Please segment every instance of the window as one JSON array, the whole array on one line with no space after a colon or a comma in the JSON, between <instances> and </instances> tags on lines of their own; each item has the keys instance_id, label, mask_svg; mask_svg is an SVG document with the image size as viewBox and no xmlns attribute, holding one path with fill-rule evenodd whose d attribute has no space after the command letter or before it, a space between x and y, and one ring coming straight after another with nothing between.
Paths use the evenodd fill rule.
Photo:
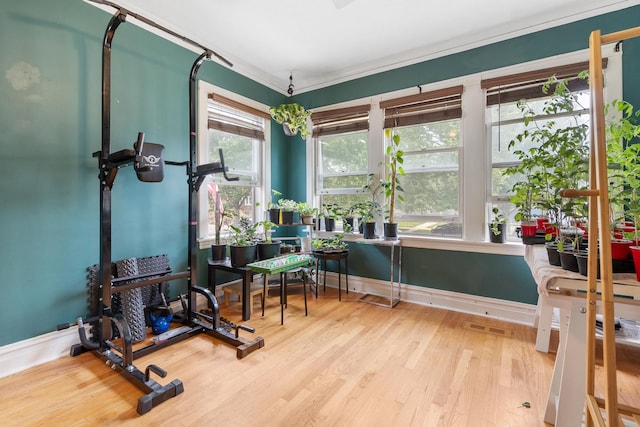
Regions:
<instances>
[{"instance_id":1,"label":"window","mask_svg":"<svg viewBox=\"0 0 640 427\"><path fill-rule=\"evenodd\" d=\"M588 81L577 77L581 71L588 69L588 61L562 66L485 80L480 84L487 89L486 102L486 116L491 154L491 175L488 202L489 208L498 207L508 219L508 236L514 239L517 222L514 221L515 207L509 202L512 186L526 177L516 175L504 176L503 170L518 163L514 150L528 150L536 146L535 142L528 140L520 142L512 149L508 150L509 143L525 130L531 130L536 126L550 126L550 129L561 129L569 126L588 125L590 119L589 110L590 99ZM551 112L543 110L544 105L551 97L552 89L547 95L543 91L543 85L552 74L561 80L568 79L567 86L575 97L572 116L562 111ZM526 99L528 107L535 113L536 120L526 125L517 104L520 99Z\"/></svg>"},{"instance_id":2,"label":"window","mask_svg":"<svg viewBox=\"0 0 640 427\"><path fill-rule=\"evenodd\" d=\"M397 200L395 214L399 231L405 234L412 234L462 238L461 197L461 161L462 141L461 126L462 108L461 104L463 88L462 85L384 101L379 104L384 111L384 129L393 128L401 138L400 148L404 153L404 164L405 176L401 178L404 201Z\"/></svg>"},{"instance_id":3,"label":"window","mask_svg":"<svg viewBox=\"0 0 640 427\"><path fill-rule=\"evenodd\" d=\"M248 100L238 101L239 96L231 94L222 95L222 90L202 82L200 82L200 110L198 163L203 164L219 161L219 150L222 149L225 164L228 169L228 175L240 178L236 181L226 181L222 174L209 175L201 186L199 226L201 240L215 238L218 225L221 239L229 235L229 224L238 223L241 218L247 218L254 222L262 220L263 211L256 208L262 204L265 185L264 173L266 141L270 119L265 107L247 105ZM226 213L221 217L220 212Z\"/></svg>"},{"instance_id":4,"label":"window","mask_svg":"<svg viewBox=\"0 0 640 427\"><path fill-rule=\"evenodd\" d=\"M319 197L320 206L327 205L336 205L347 209L359 202L366 201L369 196L361 189L367 184L368 172L368 152L369 116L370 104L313 113L311 118L313 123L313 136L317 152L316 157L316 192Z\"/></svg>"},{"instance_id":5,"label":"window","mask_svg":"<svg viewBox=\"0 0 640 427\"><path fill-rule=\"evenodd\" d=\"M584 63L571 71L576 74L586 68L589 52L584 50L507 67L420 86L351 101L347 103L314 109L314 145L307 148L307 167L314 170L314 187L308 184L307 193L323 201L340 202L350 206L352 198L369 196L360 192L368 174L381 174L380 163L384 163L385 144L384 129L394 128L400 136L406 175L401 178L405 201L397 204L395 214L404 244L419 247L520 253L516 245L484 245L489 239L488 221L493 204L502 207L512 218L509 236L519 242L514 233L513 208L509 202L509 190L514 183L501 176L502 171L516 160L507 149L507 144L522 128L522 121L515 105L518 99L542 95L540 85L552 74L552 70L567 69L566 64ZM336 133L323 133L319 114L344 109L357 104L373 106L368 110L368 131L335 127ZM622 99L622 54L611 45L604 48L603 55L607 57L605 100ZM537 80L537 85L521 84ZM545 101L537 98L534 103Z\"/></svg>"}]
</instances>

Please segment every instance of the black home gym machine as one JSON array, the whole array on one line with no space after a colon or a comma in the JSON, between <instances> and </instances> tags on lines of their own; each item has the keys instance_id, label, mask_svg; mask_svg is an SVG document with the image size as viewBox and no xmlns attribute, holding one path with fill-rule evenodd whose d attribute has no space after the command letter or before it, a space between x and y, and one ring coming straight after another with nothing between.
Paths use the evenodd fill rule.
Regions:
<instances>
[{"instance_id":1,"label":"black home gym machine","mask_svg":"<svg viewBox=\"0 0 640 427\"><path fill-rule=\"evenodd\" d=\"M219 162L197 166L196 115L196 77L201 64L213 55L229 65L228 61L206 48L119 6L107 1L91 0L118 9L106 28L103 45L102 96L102 148L93 155L99 160L100 198L100 264L95 268L96 297L88 318L77 320L81 343L70 348L72 357L90 350L147 394L138 400L137 413L144 414L159 404L183 392L183 383L177 379L164 386L151 379L152 372L164 378L167 372L152 363L142 372L133 365L133 360L198 334L205 333L237 348L237 357L242 358L265 345L261 336L249 341L239 336L239 328L254 333L252 328L236 325L220 316L216 298L211 291L197 285L197 193L207 175L221 173L229 180L221 149ZM132 149L111 152L110 120L111 74L111 46L115 31L128 15L205 50L194 63L189 75L190 119L190 160L186 162L171 162L162 160L163 145L145 142L143 132L139 133ZM188 271L174 273L167 267L157 267L157 260L164 257L149 257L151 263L144 269L123 269L125 273L113 278L116 267L127 266L132 259L112 263L111 193L118 170L126 166L133 166L140 181L147 182L162 181L164 164L186 167L189 188L188 211ZM182 326L169 330L162 339L153 340L150 344L133 347L135 340L132 333L138 325L133 325L114 303L129 291L140 290L178 279L187 279L187 296L181 299L183 309ZM198 312L196 301L197 294L204 296L208 308ZM87 334L85 323L91 326Z\"/></svg>"}]
</instances>

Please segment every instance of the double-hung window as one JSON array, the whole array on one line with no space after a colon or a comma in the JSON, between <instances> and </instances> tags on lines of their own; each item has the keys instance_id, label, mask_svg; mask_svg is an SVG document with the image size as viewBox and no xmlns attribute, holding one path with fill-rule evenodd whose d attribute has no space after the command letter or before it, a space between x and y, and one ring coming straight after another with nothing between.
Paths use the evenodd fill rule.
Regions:
<instances>
[{"instance_id":1,"label":"double-hung window","mask_svg":"<svg viewBox=\"0 0 640 427\"><path fill-rule=\"evenodd\" d=\"M367 184L368 172L369 116L370 104L356 106L312 113L311 119L313 123L313 137L316 149L316 193L319 198L320 206L335 205L347 208L359 202L366 201L368 196L364 194L363 187Z\"/></svg>"},{"instance_id":2,"label":"double-hung window","mask_svg":"<svg viewBox=\"0 0 640 427\"><path fill-rule=\"evenodd\" d=\"M405 174L401 179L404 201L396 200L395 220L399 225L398 230L404 234L427 235L434 237L462 237L462 218L461 214L462 186L461 161L462 147L462 99L463 85L451 87L379 102L380 108L384 110L384 129L391 129L400 136L400 148L404 153L404 167Z\"/></svg>"},{"instance_id":3,"label":"double-hung window","mask_svg":"<svg viewBox=\"0 0 640 427\"><path fill-rule=\"evenodd\" d=\"M222 238L228 235L230 224L238 222L242 218L247 218L253 222L261 220L261 210L255 208L262 204L264 181L264 173L266 137L270 119L268 113L260 109L238 101L230 96L220 94L216 91L208 90L204 95L206 102L206 109L200 108L200 135L198 155L198 163L203 164L219 161L219 150L222 149L228 176L237 177L238 181L227 181L222 174L208 175L200 190L200 238L211 238L215 236L218 227Z\"/></svg>"},{"instance_id":4,"label":"double-hung window","mask_svg":"<svg viewBox=\"0 0 640 427\"><path fill-rule=\"evenodd\" d=\"M553 121L555 129L589 123L590 117L589 107L590 101L589 89L587 80L578 78L579 73L588 69L588 62L584 62L483 80L480 85L486 90L486 114L491 156L491 175L488 202L489 209L497 207L508 217L508 237L515 237L514 231L516 224L514 220L515 207L509 202L512 186L524 177L515 175L503 176L504 169L519 164L514 150L528 150L534 147L535 143L527 140L518 141L515 137L526 130ZM543 86L551 75L555 75L558 80L567 80L567 86L575 98L572 116L563 111L555 112L542 110L545 104L552 96L552 89L547 95L543 91ZM519 100L526 100L528 106L535 114L535 122L530 122L527 126L521 112L517 106ZM512 150L507 149L512 140L516 144ZM606 60L602 66L606 67Z\"/></svg>"}]
</instances>

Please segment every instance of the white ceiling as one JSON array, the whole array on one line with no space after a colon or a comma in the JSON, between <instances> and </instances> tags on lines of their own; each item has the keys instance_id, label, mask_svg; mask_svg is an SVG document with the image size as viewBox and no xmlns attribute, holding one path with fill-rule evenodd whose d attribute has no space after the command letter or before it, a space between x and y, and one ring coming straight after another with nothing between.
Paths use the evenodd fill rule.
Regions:
<instances>
[{"instance_id":1,"label":"white ceiling","mask_svg":"<svg viewBox=\"0 0 640 427\"><path fill-rule=\"evenodd\" d=\"M116 4L195 41L221 55L234 64L233 70L285 94L292 74L296 94L336 83L437 57L639 4L640 0L458 0L440 1L416 0L113 0ZM113 14L113 8L99 6ZM87 0L93 4L104 0ZM157 33L171 40L171 36Z\"/></svg>"}]
</instances>

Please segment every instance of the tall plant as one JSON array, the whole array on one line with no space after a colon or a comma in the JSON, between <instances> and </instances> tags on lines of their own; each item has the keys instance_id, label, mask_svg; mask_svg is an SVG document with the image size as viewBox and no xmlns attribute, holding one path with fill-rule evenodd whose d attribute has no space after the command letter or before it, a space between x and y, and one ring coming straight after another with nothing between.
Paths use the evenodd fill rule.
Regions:
<instances>
[{"instance_id":1,"label":"tall plant","mask_svg":"<svg viewBox=\"0 0 640 427\"><path fill-rule=\"evenodd\" d=\"M504 170L504 175L519 175L522 179L513 186L511 201L518 210L516 219L524 222L532 219L532 210L539 210L548 216L558 227L571 218L575 219L581 215L584 210L582 205L587 204L585 199L567 199L560 196L560 190L585 188L588 183L589 151L589 127L586 117L586 107L580 105L578 97L570 91L567 80L560 80L553 76L543 84L542 92L550 97L542 106L542 114L525 99L517 103L526 129L509 142L508 147L518 157L519 163ZM586 79L588 75L584 71L578 78ZM528 149L520 148L526 143L531 144ZM569 122L559 122L559 117Z\"/></svg>"},{"instance_id":2,"label":"tall plant","mask_svg":"<svg viewBox=\"0 0 640 427\"><path fill-rule=\"evenodd\" d=\"M631 141L640 135L640 127L638 123L640 116L640 111L634 112L633 106L629 102L616 100L607 106L607 113L617 117L607 121L607 145L610 191L610 200L612 204L620 206L622 211L617 218L612 218L616 221L624 220L626 216L632 218L635 225L634 238L637 242L638 236L637 228L640 221L640 144Z\"/></svg>"},{"instance_id":3,"label":"tall plant","mask_svg":"<svg viewBox=\"0 0 640 427\"><path fill-rule=\"evenodd\" d=\"M400 183L400 176L404 176L405 172L403 166L403 151L399 148L401 140L400 135L391 129L385 129L385 134L389 142L385 152L388 160L387 167L387 172L384 180L380 181L384 191L384 196L387 201L388 219L388 223L394 223L395 204L396 198L401 201L405 200L400 193L404 191Z\"/></svg>"}]
</instances>

